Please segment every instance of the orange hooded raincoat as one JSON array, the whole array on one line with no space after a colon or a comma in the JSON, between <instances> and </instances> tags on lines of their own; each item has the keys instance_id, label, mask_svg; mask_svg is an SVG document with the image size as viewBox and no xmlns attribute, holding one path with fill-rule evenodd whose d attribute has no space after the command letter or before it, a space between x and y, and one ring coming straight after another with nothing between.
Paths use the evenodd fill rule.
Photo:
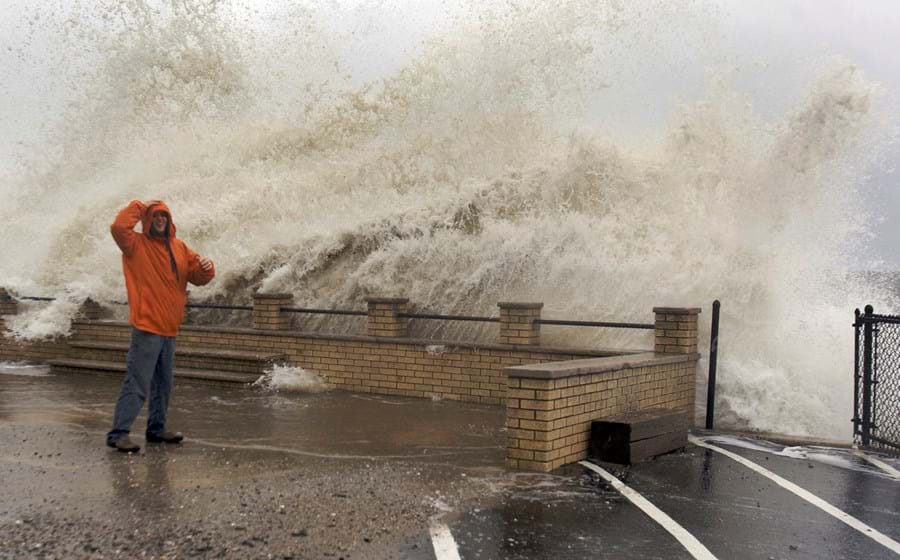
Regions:
<instances>
[{"instance_id":1,"label":"orange hooded raincoat","mask_svg":"<svg viewBox=\"0 0 900 560\"><path fill-rule=\"evenodd\" d=\"M177 237L170 210L162 201L154 201L148 205L136 200L119 212L111 228L112 235L123 254L122 258L130 311L130 324L139 330L165 336L177 336L183 316L187 296L186 291L188 282L197 285L205 285L213 279L216 270L204 271L200 265L199 256ZM165 237L150 236L152 216L154 211L165 211L168 216L168 231ZM133 230L138 222L142 223L143 232L139 233Z\"/></svg>"}]
</instances>

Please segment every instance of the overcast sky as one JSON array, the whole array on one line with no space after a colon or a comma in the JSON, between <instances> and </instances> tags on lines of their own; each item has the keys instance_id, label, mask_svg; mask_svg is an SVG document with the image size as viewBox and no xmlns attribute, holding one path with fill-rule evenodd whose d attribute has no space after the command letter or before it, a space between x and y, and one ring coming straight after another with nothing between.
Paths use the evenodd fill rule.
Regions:
<instances>
[{"instance_id":1,"label":"overcast sky","mask_svg":"<svg viewBox=\"0 0 900 560\"><path fill-rule=\"evenodd\" d=\"M741 70L735 73L735 83L753 99L755 110L775 116L784 113L803 98L824 61L838 56L861 67L869 78L884 85L887 106L900 99L900 0L719 0L710 2L719 57L710 57L718 64L732 63ZM58 70L41 65L41 50L53 41L36 15L66 4L65 0L49 3L39 0L4 0L0 12L0 178L7 173L19 140L33 140L54 124L54 120L70 89ZM321 4L337 16L331 25L342 26L341 17L360 18L359 4L368 6L365 27L370 33L357 33L348 48L347 66L361 82L400 65L429 34L438 33L447 22L453 3L443 0L373 0L366 2L333 0ZM674 76L660 69L682 54L674 50L639 68L631 87L654 92L656 102L621 112L621 123L606 119L603 124L622 142L662 128L660 123L677 102L702 99L704 64L684 64L685 75ZM886 267L900 270L900 180L890 169L900 162L900 149L895 144L888 150L887 169L873 170L866 202L883 218L873 242L873 254L884 259ZM279 2L240 0L260 7L261 26L267 9ZM613 92L623 104L634 103L632 90Z\"/></svg>"},{"instance_id":2,"label":"overcast sky","mask_svg":"<svg viewBox=\"0 0 900 560\"><path fill-rule=\"evenodd\" d=\"M810 71L816 61L828 56L840 56L863 69L868 77L884 85L887 106L900 107L900 2L893 0L759 0L751 2L734 0L724 2L723 20L733 31L733 39L740 52L754 52L779 74L789 75L803 69L797 62L806 59L813 63L805 70ZM883 267L900 271L900 178L894 169L900 166L900 147L895 143L886 153L887 169L873 170L867 203L882 220L875 230L876 238L873 242L873 253L885 259ZM770 84L753 92L761 106L776 106L781 91Z\"/></svg>"}]
</instances>

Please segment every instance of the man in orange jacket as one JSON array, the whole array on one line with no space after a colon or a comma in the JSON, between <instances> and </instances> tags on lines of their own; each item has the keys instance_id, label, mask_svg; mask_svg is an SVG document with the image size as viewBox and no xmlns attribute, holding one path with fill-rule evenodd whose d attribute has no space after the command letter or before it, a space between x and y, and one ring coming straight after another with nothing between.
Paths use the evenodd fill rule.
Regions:
<instances>
[{"instance_id":1,"label":"man in orange jacket","mask_svg":"<svg viewBox=\"0 0 900 560\"><path fill-rule=\"evenodd\" d=\"M128 296L132 329L131 343L127 358L127 372L116 404L112 429L107 435L107 445L123 452L136 452L141 448L129 438L130 428L149 395L150 399L146 435L147 442L178 443L183 439L182 433L166 431L166 413L173 383L173 366L176 337L183 317L187 296L187 283L204 286L214 278L215 269L212 261L195 253L182 241L178 239L169 208L161 201L142 202L133 200L127 207L120 211L111 227L112 236L123 253L122 261ZM133 231L138 222L142 222L142 233Z\"/></svg>"}]
</instances>

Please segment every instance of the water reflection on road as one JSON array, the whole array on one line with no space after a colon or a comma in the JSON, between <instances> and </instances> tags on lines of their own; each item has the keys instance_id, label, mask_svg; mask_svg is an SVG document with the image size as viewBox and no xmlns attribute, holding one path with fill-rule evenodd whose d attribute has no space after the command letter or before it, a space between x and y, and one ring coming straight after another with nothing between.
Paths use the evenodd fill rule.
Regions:
<instances>
[{"instance_id":1,"label":"water reflection on road","mask_svg":"<svg viewBox=\"0 0 900 560\"><path fill-rule=\"evenodd\" d=\"M170 416L171 427L185 432L188 439L179 446L148 445L137 455L120 454L103 446L120 380L111 376L48 375L46 368L0 365L0 468L5 494L0 516L0 550L11 550L15 557L115 557L154 556L434 558L428 528L435 518L449 525L463 558L553 559L560 558L690 558L688 552L655 522L589 470L574 464L547 475L505 471L504 408L463 403L331 392L309 394L183 384L176 386ZM731 459L693 445L684 451L628 468L604 466L676 521L719 558L892 558L895 554ZM846 450L811 447L788 447L742 438L714 436L709 440L789 479L893 539L900 539L900 482ZM135 439L142 442L143 416L135 423Z\"/></svg>"}]
</instances>

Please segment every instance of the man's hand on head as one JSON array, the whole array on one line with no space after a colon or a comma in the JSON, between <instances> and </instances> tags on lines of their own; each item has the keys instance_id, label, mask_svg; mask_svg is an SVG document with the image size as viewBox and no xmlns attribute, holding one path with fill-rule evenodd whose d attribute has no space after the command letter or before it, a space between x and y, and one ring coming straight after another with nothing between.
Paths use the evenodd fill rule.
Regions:
<instances>
[{"instance_id":1,"label":"man's hand on head","mask_svg":"<svg viewBox=\"0 0 900 560\"><path fill-rule=\"evenodd\" d=\"M199 263L201 267L204 271L209 272L213 267L213 262L209 259L205 257L199 257Z\"/></svg>"}]
</instances>

